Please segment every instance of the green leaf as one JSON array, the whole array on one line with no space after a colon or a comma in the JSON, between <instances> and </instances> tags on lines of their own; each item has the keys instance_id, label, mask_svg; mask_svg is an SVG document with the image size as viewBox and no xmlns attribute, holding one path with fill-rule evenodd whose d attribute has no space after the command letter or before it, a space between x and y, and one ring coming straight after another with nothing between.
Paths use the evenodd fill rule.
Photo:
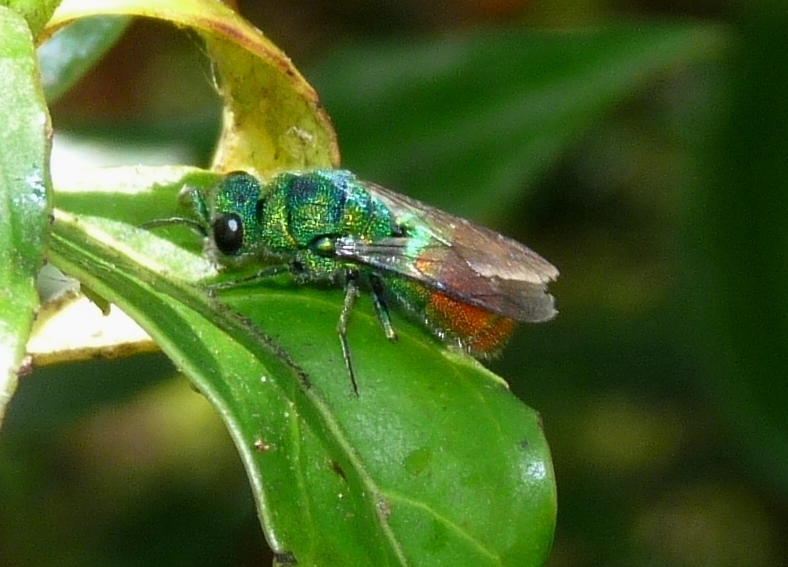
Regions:
<instances>
[{"instance_id":1,"label":"green leaf","mask_svg":"<svg viewBox=\"0 0 788 567\"><path fill-rule=\"evenodd\" d=\"M70 88L103 57L105 53L115 45L127 28L131 21L129 17L96 17L82 19L57 31L51 38L38 48L38 53L44 91L47 99L51 104Z\"/></svg>"},{"instance_id":2,"label":"green leaf","mask_svg":"<svg viewBox=\"0 0 788 567\"><path fill-rule=\"evenodd\" d=\"M557 32L522 29L485 29L470 33L466 30L443 38L400 43L351 46L340 50L309 73L335 123L342 146L345 166L366 177L466 217L494 219L511 210L511 205L549 169L564 151L613 105L629 97L666 72L713 55L723 43L720 30L710 25L675 24L623 25L566 32Z\"/></svg>"},{"instance_id":3,"label":"green leaf","mask_svg":"<svg viewBox=\"0 0 788 567\"><path fill-rule=\"evenodd\" d=\"M224 120L222 133L213 164L214 169L227 171L237 169L253 170L267 175L278 171L320 166L330 167L338 164L339 156L335 132L314 91L284 54L259 31L222 3L211 0L68 0L59 7L45 31L48 35L76 19L100 15L136 15L156 18L195 30L204 38L219 79L224 105Z\"/></svg>"},{"instance_id":4,"label":"green leaf","mask_svg":"<svg viewBox=\"0 0 788 567\"><path fill-rule=\"evenodd\" d=\"M23 17L26 21L34 36L37 36L49 19L61 0L3 0L0 4L6 6Z\"/></svg>"},{"instance_id":5,"label":"green leaf","mask_svg":"<svg viewBox=\"0 0 788 567\"><path fill-rule=\"evenodd\" d=\"M0 122L2 129L0 140L0 267L0 312L2 316L0 323L0 422L4 414L6 405L14 391L38 300L34 285L35 274L42 264L50 203L48 161L50 145L50 126L48 113L39 82L32 36L25 20L13 11L0 6Z\"/></svg>"},{"instance_id":6,"label":"green leaf","mask_svg":"<svg viewBox=\"0 0 788 567\"><path fill-rule=\"evenodd\" d=\"M156 169L105 171L103 179L87 178L73 184L83 189L58 194L58 205L79 212L79 217L58 211L53 235L52 260L133 316L218 409L234 439L249 474L268 542L282 558L310 565L542 565L549 551L555 520L555 486L548 449L536 413L514 397L502 382L468 357L449 353L422 329L396 317L399 343L389 343L380 328L368 298L363 298L353 313L349 336L358 375L360 396L352 393L335 329L342 303L342 292L293 286L286 278L224 293L221 303L193 285L196 278L212 276L212 267L200 256L200 239L185 228L167 230L166 237L191 243L184 247L134 227L148 213L152 219L175 213L176 194L184 182L199 187L212 181L212 174L185 170L182 182L174 182L171 169L156 182ZM119 183L125 188L121 194L111 190Z\"/></svg>"}]
</instances>

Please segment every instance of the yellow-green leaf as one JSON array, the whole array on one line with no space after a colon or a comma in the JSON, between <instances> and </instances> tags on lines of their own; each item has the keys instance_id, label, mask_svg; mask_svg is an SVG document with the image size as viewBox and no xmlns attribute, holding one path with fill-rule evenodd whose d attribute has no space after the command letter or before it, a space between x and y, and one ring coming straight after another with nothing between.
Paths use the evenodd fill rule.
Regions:
<instances>
[{"instance_id":1,"label":"yellow-green leaf","mask_svg":"<svg viewBox=\"0 0 788 567\"><path fill-rule=\"evenodd\" d=\"M196 31L204 38L218 76L217 82L224 101L223 128L213 167L221 171L240 169L252 170L266 176L274 172L324 166L330 167L339 165L339 153L332 124L319 102L315 92L286 56L258 30L222 3L212 0L159 0L155 3L148 0L66 0L58 8L44 33L49 34L66 24L80 18L101 15L135 15L160 19Z\"/></svg>"}]
</instances>

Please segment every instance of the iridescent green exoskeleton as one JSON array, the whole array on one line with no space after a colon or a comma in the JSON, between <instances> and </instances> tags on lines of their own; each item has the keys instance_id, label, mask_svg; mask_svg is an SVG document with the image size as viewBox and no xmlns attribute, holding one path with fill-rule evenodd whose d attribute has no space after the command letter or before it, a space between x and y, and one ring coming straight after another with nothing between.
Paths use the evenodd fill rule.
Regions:
<instances>
[{"instance_id":1,"label":"iridescent green exoskeleton","mask_svg":"<svg viewBox=\"0 0 788 567\"><path fill-rule=\"evenodd\" d=\"M530 249L497 233L371 183L360 181L347 170L317 170L304 173L282 173L264 185L246 171L227 174L211 191L189 190L201 231L209 238L209 249L220 266L259 261L261 268L257 279L287 271L299 284L325 280L345 289L345 298L337 327L343 356L356 394L357 384L346 336L348 321L357 294L362 289L370 291L376 313L386 337L397 340L388 309L391 303L403 307L440 338L477 357L498 352L518 322L544 322L555 317L554 298L546 292L547 283L558 276L557 269Z\"/></svg>"}]
</instances>

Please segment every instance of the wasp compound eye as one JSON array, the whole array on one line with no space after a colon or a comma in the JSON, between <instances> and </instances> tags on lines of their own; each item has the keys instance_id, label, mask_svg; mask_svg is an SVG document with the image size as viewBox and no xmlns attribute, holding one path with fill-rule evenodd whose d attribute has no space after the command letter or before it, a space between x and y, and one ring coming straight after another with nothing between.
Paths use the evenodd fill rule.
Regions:
<instances>
[{"instance_id":1,"label":"wasp compound eye","mask_svg":"<svg viewBox=\"0 0 788 567\"><path fill-rule=\"evenodd\" d=\"M216 246L221 253L230 256L237 255L243 244L243 225L240 215L233 213L219 215L212 223L213 237Z\"/></svg>"}]
</instances>

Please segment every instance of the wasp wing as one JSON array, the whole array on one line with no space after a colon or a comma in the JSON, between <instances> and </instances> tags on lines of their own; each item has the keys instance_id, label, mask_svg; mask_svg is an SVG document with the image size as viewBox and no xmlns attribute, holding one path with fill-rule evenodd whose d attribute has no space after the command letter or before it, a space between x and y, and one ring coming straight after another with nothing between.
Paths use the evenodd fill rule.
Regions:
<instances>
[{"instance_id":1,"label":"wasp wing","mask_svg":"<svg viewBox=\"0 0 788 567\"><path fill-rule=\"evenodd\" d=\"M558 276L558 270L537 254L520 243L455 216L372 183L364 183L365 187L388 207L405 235L365 242L349 238L340 239L335 250L338 256L371 266L412 279L458 300L519 321L532 322L547 321L555 316L554 299L547 292L547 284Z\"/></svg>"}]
</instances>

